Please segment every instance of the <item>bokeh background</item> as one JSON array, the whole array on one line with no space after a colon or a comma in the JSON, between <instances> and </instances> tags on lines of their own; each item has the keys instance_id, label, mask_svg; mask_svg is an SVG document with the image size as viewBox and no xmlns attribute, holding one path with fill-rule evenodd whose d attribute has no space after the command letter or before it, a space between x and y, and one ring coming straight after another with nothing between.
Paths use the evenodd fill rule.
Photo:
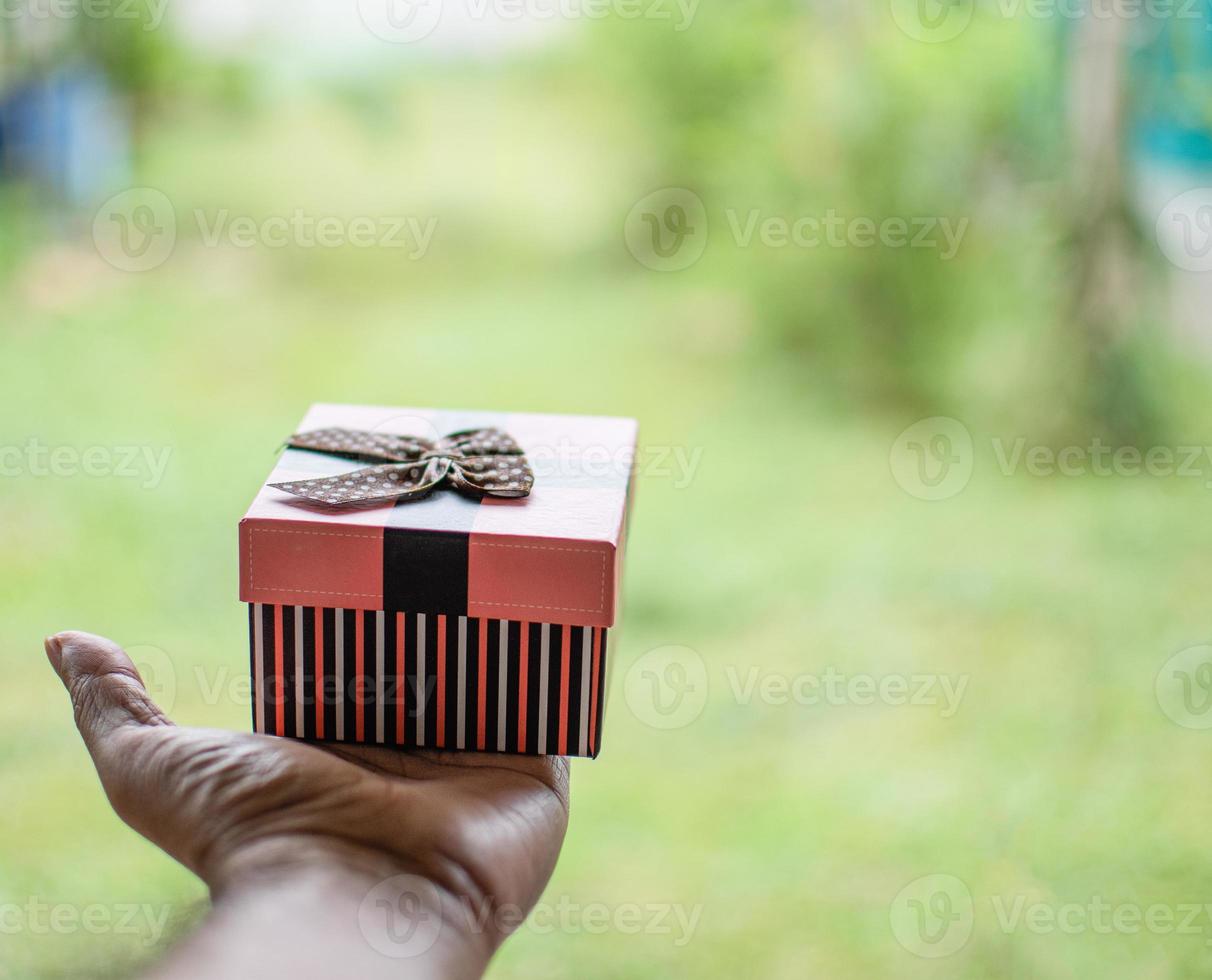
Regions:
<instances>
[{"instance_id":1,"label":"bokeh background","mask_svg":"<svg viewBox=\"0 0 1212 980\"><path fill-rule=\"evenodd\" d=\"M840 4L785 0L492 0L233 3L197 0L12 0L0 15L0 978L131 976L204 914L204 888L111 815L40 647L45 633L83 627L126 643L180 723L247 728L246 616L236 597L236 521L309 401L633 415L642 421L638 492L601 758L575 764L572 832L542 907L494 961L493 977L1195 977L1212 969L1212 853L1210 845L1212 418L1207 397L1212 349L1212 21L1207 4L919 0Z\"/></svg>"}]
</instances>

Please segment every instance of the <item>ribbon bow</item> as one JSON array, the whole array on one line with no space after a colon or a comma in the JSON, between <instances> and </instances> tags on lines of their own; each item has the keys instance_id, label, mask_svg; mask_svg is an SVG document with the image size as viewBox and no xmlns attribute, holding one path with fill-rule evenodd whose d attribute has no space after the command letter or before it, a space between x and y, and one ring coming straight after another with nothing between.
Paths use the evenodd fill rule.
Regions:
<instances>
[{"instance_id":1,"label":"ribbon bow","mask_svg":"<svg viewBox=\"0 0 1212 980\"><path fill-rule=\"evenodd\" d=\"M335 505L369 502L420 500L445 482L457 490L478 497L518 498L528 496L534 481L533 471L522 450L508 434L496 428L462 430L433 441L418 437L333 428L293 435L286 445L348 458L390 461L333 477L269 484L274 487L319 503Z\"/></svg>"}]
</instances>

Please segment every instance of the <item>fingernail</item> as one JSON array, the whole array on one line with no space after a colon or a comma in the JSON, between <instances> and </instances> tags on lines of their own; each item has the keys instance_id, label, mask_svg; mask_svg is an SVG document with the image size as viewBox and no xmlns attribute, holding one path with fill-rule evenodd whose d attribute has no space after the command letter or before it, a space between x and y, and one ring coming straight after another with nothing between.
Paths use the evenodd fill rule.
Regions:
<instances>
[{"instance_id":1,"label":"fingernail","mask_svg":"<svg viewBox=\"0 0 1212 980\"><path fill-rule=\"evenodd\" d=\"M61 643L58 636L49 636L44 639L44 645L48 658L56 672L59 672L62 658L62 650Z\"/></svg>"}]
</instances>

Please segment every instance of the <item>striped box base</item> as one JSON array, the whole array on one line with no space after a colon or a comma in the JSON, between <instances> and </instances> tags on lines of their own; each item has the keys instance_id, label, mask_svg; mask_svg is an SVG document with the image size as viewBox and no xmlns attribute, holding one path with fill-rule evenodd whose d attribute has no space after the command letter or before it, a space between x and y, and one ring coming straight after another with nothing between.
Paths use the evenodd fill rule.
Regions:
<instances>
[{"instance_id":1,"label":"striped box base","mask_svg":"<svg viewBox=\"0 0 1212 980\"><path fill-rule=\"evenodd\" d=\"M607 629L434 614L373 611L249 603L253 690L253 723L257 732L312 741L330 741L542 755L596 756L599 750L606 672Z\"/></svg>"}]
</instances>

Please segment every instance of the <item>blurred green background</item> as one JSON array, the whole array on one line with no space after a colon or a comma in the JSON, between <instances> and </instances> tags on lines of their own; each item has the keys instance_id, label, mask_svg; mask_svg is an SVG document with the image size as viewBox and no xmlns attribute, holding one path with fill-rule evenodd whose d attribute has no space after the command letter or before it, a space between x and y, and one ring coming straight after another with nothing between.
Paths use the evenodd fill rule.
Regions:
<instances>
[{"instance_id":1,"label":"blurred green background","mask_svg":"<svg viewBox=\"0 0 1212 980\"><path fill-rule=\"evenodd\" d=\"M1212 688L1209 551L1212 547L1207 254L1212 243L1204 8L1133 18L1026 13L1011 3L806 4L781 0L583 5L452 5L424 37L368 0L341 12L306 3L258 8L168 1L69 17L13 6L0 23L0 500L0 978L132 975L205 912L203 887L112 816L40 647L46 633L84 627L134 647L181 724L247 728L245 612L236 599L236 522L308 402L336 401L638 416L644 446L601 758L574 764L572 829L544 903L567 917L524 926L494 961L492 977L1196 977L1212 970L1208 693ZM289 230L283 243L262 223L298 214L350 227L408 217L434 232L426 247L320 246ZM800 697L827 675L963 685L955 710L886 696ZM689 707L666 717L649 679L675 681L690 666ZM832 214L843 224L833 241L778 232ZM227 220L253 225L252 240L209 230ZM167 460L160 478L142 455L124 466L124 446ZM897 236L898 225L932 232L917 248ZM1129 909L1105 930L1091 908ZM1070 929L1045 924L1071 906ZM1068 449L1067 472L1045 464ZM665 452L696 462L680 473Z\"/></svg>"}]
</instances>

